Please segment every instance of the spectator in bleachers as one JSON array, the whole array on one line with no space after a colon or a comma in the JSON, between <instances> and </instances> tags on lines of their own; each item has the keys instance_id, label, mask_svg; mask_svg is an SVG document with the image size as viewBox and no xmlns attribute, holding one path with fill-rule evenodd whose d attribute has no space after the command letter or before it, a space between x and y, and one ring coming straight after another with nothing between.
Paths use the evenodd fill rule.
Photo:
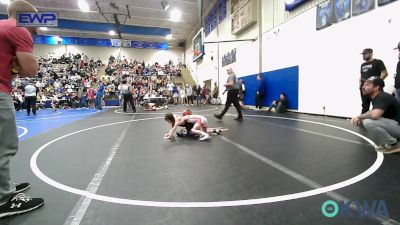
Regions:
<instances>
[{"instance_id":1,"label":"spectator in bleachers","mask_svg":"<svg viewBox=\"0 0 400 225\"><path fill-rule=\"evenodd\" d=\"M58 96L55 92L52 97L51 95L51 105L54 112L58 111L57 110L58 105L59 107L59 101Z\"/></svg>"},{"instance_id":2,"label":"spectator in bleachers","mask_svg":"<svg viewBox=\"0 0 400 225\"><path fill-rule=\"evenodd\" d=\"M88 103L88 107L90 108L94 108L95 98L95 92L93 88L91 87L89 87L88 90L88 97L87 95Z\"/></svg>"},{"instance_id":3,"label":"spectator in bleachers","mask_svg":"<svg viewBox=\"0 0 400 225\"><path fill-rule=\"evenodd\" d=\"M206 85L207 84L204 84L201 94L202 98L204 102L203 104L209 104L210 90Z\"/></svg>"},{"instance_id":4,"label":"spectator in bleachers","mask_svg":"<svg viewBox=\"0 0 400 225\"><path fill-rule=\"evenodd\" d=\"M173 88L172 92L172 96L174 100L174 103L172 104L176 104L174 105L178 104L179 92L178 88L176 88L178 87L174 85Z\"/></svg>"},{"instance_id":5,"label":"spectator in bleachers","mask_svg":"<svg viewBox=\"0 0 400 225\"><path fill-rule=\"evenodd\" d=\"M45 96L52 97L52 92L68 100L61 100L60 104L60 108L76 107L73 103L77 98L79 101L78 107L85 107L87 102L89 102L89 106L93 108L94 98L93 92L99 85L97 79L98 68L103 65L99 58L97 61L82 53L75 55L71 54L67 55L62 55L59 59L50 54L52 58L40 58L38 61L40 67L37 77L42 77L39 79L34 79L33 82L36 83L38 88ZM163 66L158 63L147 66L143 60L132 60L128 61L126 57L122 59L111 56L106 69L106 76L101 77L104 86L103 95L106 94L106 100L117 98L117 92L116 88L120 84L121 80L125 79L131 84L133 89L137 91L138 100L143 99L143 96L147 93L172 99L172 90L174 85L171 81L171 76L177 76L180 70L175 67L172 61ZM22 88L28 80L24 78L12 82L15 89ZM177 98L173 103L178 103ZM178 97L182 94L178 91ZM186 103L186 101L180 101L180 103ZM99 103L95 105L99 108ZM58 64L65 64L65 66L60 65ZM156 92L152 93L153 89Z\"/></svg>"},{"instance_id":6,"label":"spectator in bleachers","mask_svg":"<svg viewBox=\"0 0 400 225\"><path fill-rule=\"evenodd\" d=\"M101 82L103 81L99 81L98 84L99 84L98 87L96 94L95 107L100 110L102 110L103 100L104 92L105 92L103 83Z\"/></svg>"},{"instance_id":7,"label":"spectator in bleachers","mask_svg":"<svg viewBox=\"0 0 400 225\"><path fill-rule=\"evenodd\" d=\"M13 95L13 98L14 106L17 112L18 111L22 109L23 98L22 95L19 91L15 91Z\"/></svg>"},{"instance_id":8,"label":"spectator in bleachers","mask_svg":"<svg viewBox=\"0 0 400 225\"><path fill-rule=\"evenodd\" d=\"M38 95L37 102L39 102L39 109L41 109L45 108L46 104L47 99L48 100L46 96L43 92L39 92Z\"/></svg>"},{"instance_id":9,"label":"spectator in bleachers","mask_svg":"<svg viewBox=\"0 0 400 225\"><path fill-rule=\"evenodd\" d=\"M221 103L219 101L219 88L217 84L217 82L215 82L214 84L213 95L212 93L213 100L213 104L217 104Z\"/></svg>"},{"instance_id":10,"label":"spectator in bleachers","mask_svg":"<svg viewBox=\"0 0 400 225\"><path fill-rule=\"evenodd\" d=\"M87 94L86 90L88 90L83 86L81 85L78 89L77 96L78 94L79 102L79 106L80 108L87 107Z\"/></svg>"},{"instance_id":11,"label":"spectator in bleachers","mask_svg":"<svg viewBox=\"0 0 400 225\"><path fill-rule=\"evenodd\" d=\"M185 85L186 87L187 103L187 105L194 105L193 98L193 91L191 86L187 84Z\"/></svg>"},{"instance_id":12,"label":"spectator in bleachers","mask_svg":"<svg viewBox=\"0 0 400 225\"><path fill-rule=\"evenodd\" d=\"M180 92L179 90L180 94L179 92L180 97L179 95L180 99L179 97L180 102L178 103L182 104L186 104L186 99L187 101L186 96L186 92L184 86L183 88L179 88Z\"/></svg>"},{"instance_id":13,"label":"spectator in bleachers","mask_svg":"<svg viewBox=\"0 0 400 225\"><path fill-rule=\"evenodd\" d=\"M200 86L201 85L197 85L193 87L195 88L194 89L196 96L196 105L200 105L199 104L201 105L201 96L202 90Z\"/></svg>"}]
</instances>

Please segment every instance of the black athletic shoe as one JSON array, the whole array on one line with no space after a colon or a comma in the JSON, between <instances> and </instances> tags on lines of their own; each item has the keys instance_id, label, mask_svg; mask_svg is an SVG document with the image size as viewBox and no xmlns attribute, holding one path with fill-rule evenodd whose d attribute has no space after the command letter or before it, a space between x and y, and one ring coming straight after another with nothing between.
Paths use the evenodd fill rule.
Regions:
<instances>
[{"instance_id":1,"label":"black athletic shoe","mask_svg":"<svg viewBox=\"0 0 400 225\"><path fill-rule=\"evenodd\" d=\"M25 191L30 188L30 184L28 183L22 183L18 184L15 184L16 188L15 192L14 192L15 194Z\"/></svg>"},{"instance_id":2,"label":"black athletic shoe","mask_svg":"<svg viewBox=\"0 0 400 225\"><path fill-rule=\"evenodd\" d=\"M235 120L241 122L243 121L243 117L238 117L233 120Z\"/></svg>"},{"instance_id":3,"label":"black athletic shoe","mask_svg":"<svg viewBox=\"0 0 400 225\"><path fill-rule=\"evenodd\" d=\"M23 193L18 193L13 196L9 201L4 204L0 206L0 218L21 214L34 210L44 205L44 200L41 198L32 198L28 196Z\"/></svg>"},{"instance_id":4,"label":"black athletic shoe","mask_svg":"<svg viewBox=\"0 0 400 225\"><path fill-rule=\"evenodd\" d=\"M218 114L214 114L214 117L220 120L222 119L222 116Z\"/></svg>"}]
</instances>

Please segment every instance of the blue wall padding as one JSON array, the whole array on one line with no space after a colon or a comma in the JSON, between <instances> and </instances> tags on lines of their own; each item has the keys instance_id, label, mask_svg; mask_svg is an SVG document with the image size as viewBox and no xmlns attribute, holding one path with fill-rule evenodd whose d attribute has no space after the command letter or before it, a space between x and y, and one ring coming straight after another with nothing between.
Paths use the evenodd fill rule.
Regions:
<instances>
[{"instance_id":1,"label":"blue wall padding","mask_svg":"<svg viewBox=\"0 0 400 225\"><path fill-rule=\"evenodd\" d=\"M280 93L284 92L287 96L289 104L289 109L298 110L298 101L299 79L299 66L294 66L296 67L291 67L263 73L263 76L266 83L266 92L263 103L263 106L269 106L272 101L279 98ZM258 85L257 74L238 78L243 80L246 88L246 92L244 101L245 105L255 105L255 98Z\"/></svg>"}]
</instances>

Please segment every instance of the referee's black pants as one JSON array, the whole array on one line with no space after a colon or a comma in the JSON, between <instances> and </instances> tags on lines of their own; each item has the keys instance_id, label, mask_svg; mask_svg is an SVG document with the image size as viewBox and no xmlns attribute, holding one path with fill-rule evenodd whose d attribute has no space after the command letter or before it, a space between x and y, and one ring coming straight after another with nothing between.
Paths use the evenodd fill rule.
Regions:
<instances>
[{"instance_id":1,"label":"referee's black pants","mask_svg":"<svg viewBox=\"0 0 400 225\"><path fill-rule=\"evenodd\" d=\"M36 103L37 97L35 96L27 96L29 97L25 97L25 98L27 113L28 117L30 114L32 108L33 115L36 115Z\"/></svg>"},{"instance_id":2,"label":"referee's black pants","mask_svg":"<svg viewBox=\"0 0 400 225\"><path fill-rule=\"evenodd\" d=\"M227 112L231 105L233 102L233 104L236 109L238 113L238 118L243 118L241 110L239 103L239 90L237 89L230 89L232 90L228 90L227 98L224 110L221 112L220 116L223 117L226 112Z\"/></svg>"},{"instance_id":3,"label":"referee's black pants","mask_svg":"<svg viewBox=\"0 0 400 225\"><path fill-rule=\"evenodd\" d=\"M131 93L127 93L123 94L124 101L123 106L123 111L126 112L127 110L127 103L129 102L134 113L135 111L136 113L136 108L135 106L133 97Z\"/></svg>"}]
</instances>

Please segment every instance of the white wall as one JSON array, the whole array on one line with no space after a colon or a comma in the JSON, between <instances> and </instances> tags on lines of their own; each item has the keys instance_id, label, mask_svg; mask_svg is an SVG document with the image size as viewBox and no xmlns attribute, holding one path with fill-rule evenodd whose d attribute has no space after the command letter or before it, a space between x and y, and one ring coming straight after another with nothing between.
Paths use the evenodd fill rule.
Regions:
<instances>
[{"instance_id":1,"label":"white wall","mask_svg":"<svg viewBox=\"0 0 400 225\"><path fill-rule=\"evenodd\" d=\"M374 58L383 60L387 68L389 75L386 81L386 91L390 93L393 87L395 68L398 59L397 54L393 49L400 40L398 29L400 25L400 0L362 15L357 16L319 31L316 31L316 10L315 5L322 0L313 0L291 13L284 12L284 0L265 1L261 0L262 4L262 59L262 72L270 71L299 65L299 112L323 114L322 106L325 106L327 115L351 117L358 114L361 110L361 101L358 86L362 57L359 53L365 48L374 48ZM211 74L215 74L215 67L218 67L220 86L226 81L226 69L231 66L239 77L259 73L259 41L254 42L239 42L219 44L219 64L208 59L208 55L215 54L216 44L205 46L206 57L198 63L191 63L191 54L187 62L195 77L201 82L210 78ZM242 34L237 36L231 35L230 8L230 0L227 0L227 17L204 41L216 41L252 38L258 38L258 24L251 27ZM222 56L233 48L237 48L237 62L226 67L222 68ZM191 50L192 46L188 45L187 51ZM221 93L224 88L220 88Z\"/></svg>"},{"instance_id":2,"label":"white wall","mask_svg":"<svg viewBox=\"0 0 400 225\"><path fill-rule=\"evenodd\" d=\"M47 57L49 53L51 53L56 56L60 56L64 54L66 50L66 47L63 45L35 45L34 48L34 55L37 56L43 57Z\"/></svg>"},{"instance_id":3,"label":"white wall","mask_svg":"<svg viewBox=\"0 0 400 225\"><path fill-rule=\"evenodd\" d=\"M33 53L37 56L41 56L45 57L49 52L53 52L57 55L61 55L65 53L83 53L88 56L96 59L100 58L105 62L107 62L110 55L116 56L121 55L121 57L125 56L129 59L145 60L146 64L158 62L162 64L166 63L171 59L175 62L177 62L183 58L183 50L179 49L160 50L152 49L142 49L126 48L104 47L85 46L71 45L36 45Z\"/></svg>"},{"instance_id":4,"label":"white wall","mask_svg":"<svg viewBox=\"0 0 400 225\"><path fill-rule=\"evenodd\" d=\"M358 114L361 110L361 102L358 87L358 81L360 74L360 66L363 61L360 52L367 47L374 49L374 57L383 60L390 74L386 80L386 91L391 92L394 81L393 76L397 59L397 52L392 50L400 40L398 29L400 25L400 2L396 2L384 7L380 7L368 13L350 19L319 31L315 30L316 10L310 10L299 16L275 28L263 36L263 71L269 71L291 66L299 65L299 111L311 113L323 113L322 107L325 106L327 115L345 116L350 117Z\"/></svg>"},{"instance_id":5,"label":"white wall","mask_svg":"<svg viewBox=\"0 0 400 225\"><path fill-rule=\"evenodd\" d=\"M205 54L202 60L195 63L192 62L192 54L189 52L192 51L192 37L188 37L187 41L186 56L186 63L194 78L199 84L203 85L203 81L212 79L212 85L215 82L219 83L219 90L221 94L225 90L222 86L226 81L227 77L226 70L231 66L238 76L253 74L258 73L259 69L259 58L258 41L253 42L249 41L243 42L234 42L215 44L205 44ZM231 1L227 0L227 16L222 22L218 24L216 29L209 34L204 40L204 42L221 41L244 39L252 39L257 38L259 32L257 24L254 24L241 34L237 35L231 35L231 22L230 18L231 10ZM222 67L222 56L225 54L236 48L237 62L224 67ZM221 96L224 102L226 96ZM211 56L213 56L213 61L211 60Z\"/></svg>"},{"instance_id":6,"label":"white wall","mask_svg":"<svg viewBox=\"0 0 400 225\"><path fill-rule=\"evenodd\" d=\"M133 58L131 59L145 60L146 64L149 63L153 63L157 62L161 64L166 64L169 60L173 60L175 63L179 61L183 62L183 48L182 50L178 49L162 50L150 49L142 49L126 48L122 48L121 51L121 56L125 56L129 59Z\"/></svg>"}]
</instances>

